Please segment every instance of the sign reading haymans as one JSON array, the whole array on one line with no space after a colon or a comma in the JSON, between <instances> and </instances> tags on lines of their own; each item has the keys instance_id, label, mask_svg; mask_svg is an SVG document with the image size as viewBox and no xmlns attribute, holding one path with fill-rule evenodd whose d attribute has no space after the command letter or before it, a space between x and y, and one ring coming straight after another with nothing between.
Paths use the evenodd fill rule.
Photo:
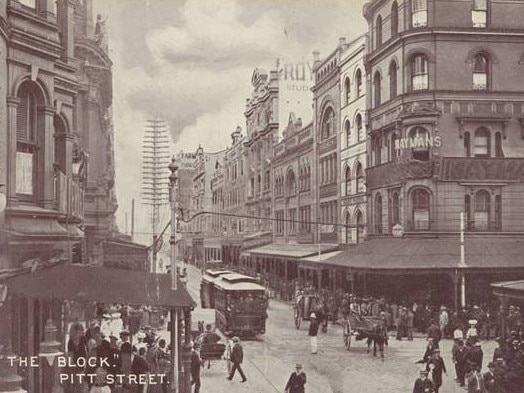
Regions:
<instances>
[{"instance_id":1,"label":"sign reading haymans","mask_svg":"<svg viewBox=\"0 0 524 393\"><path fill-rule=\"evenodd\" d=\"M411 137L399 138L394 141L394 148L397 150L407 149L418 148L426 149L432 147L442 147L442 141L440 136L431 137L429 134L421 135L417 133L415 136Z\"/></svg>"}]
</instances>

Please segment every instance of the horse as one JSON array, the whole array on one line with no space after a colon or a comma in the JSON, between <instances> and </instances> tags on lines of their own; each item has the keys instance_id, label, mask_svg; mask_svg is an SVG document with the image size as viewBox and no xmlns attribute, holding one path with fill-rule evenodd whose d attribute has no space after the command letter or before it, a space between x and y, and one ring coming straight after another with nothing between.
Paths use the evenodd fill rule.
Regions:
<instances>
[{"instance_id":1,"label":"horse","mask_svg":"<svg viewBox=\"0 0 524 393\"><path fill-rule=\"evenodd\" d=\"M384 345L388 346L388 340L387 331L383 323L374 323L370 332L363 333L363 335L367 337L367 353L371 352L370 351L371 343L373 343L373 356L377 356L377 346L378 346L382 361L384 361Z\"/></svg>"}]
</instances>

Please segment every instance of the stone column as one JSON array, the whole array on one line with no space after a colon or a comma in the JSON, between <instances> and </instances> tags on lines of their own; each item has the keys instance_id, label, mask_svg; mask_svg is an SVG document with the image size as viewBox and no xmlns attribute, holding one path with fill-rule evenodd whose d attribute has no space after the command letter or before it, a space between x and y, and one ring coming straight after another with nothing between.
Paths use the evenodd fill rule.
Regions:
<instances>
[{"instance_id":1,"label":"stone column","mask_svg":"<svg viewBox=\"0 0 524 393\"><path fill-rule=\"evenodd\" d=\"M6 191L7 205L11 207L17 205L18 201L16 193L16 163L17 141L17 110L18 106L21 101L18 97L8 97L7 100L8 122L7 133L7 178Z\"/></svg>"}]
</instances>

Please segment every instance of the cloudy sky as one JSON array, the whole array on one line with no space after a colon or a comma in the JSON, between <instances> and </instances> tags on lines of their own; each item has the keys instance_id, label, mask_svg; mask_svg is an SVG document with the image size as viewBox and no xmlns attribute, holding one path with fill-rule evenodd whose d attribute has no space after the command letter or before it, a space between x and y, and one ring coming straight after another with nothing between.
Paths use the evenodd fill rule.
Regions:
<instances>
[{"instance_id":1,"label":"cloudy sky","mask_svg":"<svg viewBox=\"0 0 524 393\"><path fill-rule=\"evenodd\" d=\"M366 0L94 0L94 14L100 13L107 19L110 53L113 63L115 147L117 177L118 221L121 230L125 231L125 213L130 214L132 198L140 198L140 153L145 123L148 118L161 117L168 122L173 142L173 153L183 150L193 151L201 144L206 152L221 150L230 145L230 135L237 125L246 128L243 114L246 99L251 95L251 75L256 67L270 69L278 58L302 58L311 56L312 51L319 50L321 58L329 54L337 46L339 37L354 38L367 30L361 9Z\"/></svg>"}]
</instances>

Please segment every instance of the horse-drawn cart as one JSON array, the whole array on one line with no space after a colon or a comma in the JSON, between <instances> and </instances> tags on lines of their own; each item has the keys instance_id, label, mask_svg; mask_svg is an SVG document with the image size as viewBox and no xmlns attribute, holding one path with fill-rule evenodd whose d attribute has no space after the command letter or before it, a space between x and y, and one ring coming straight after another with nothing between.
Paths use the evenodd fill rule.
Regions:
<instances>
[{"instance_id":1,"label":"horse-drawn cart","mask_svg":"<svg viewBox=\"0 0 524 393\"><path fill-rule=\"evenodd\" d=\"M361 340L368 337L368 347L372 339L373 341L382 340L387 343L387 333L385 329L383 319L379 316L362 316L355 313L350 313L342 320L343 332L343 339L345 348L349 350L351 346L351 339L352 335L355 335L357 340Z\"/></svg>"},{"instance_id":2,"label":"horse-drawn cart","mask_svg":"<svg viewBox=\"0 0 524 393\"><path fill-rule=\"evenodd\" d=\"M294 309L294 318L295 328L299 329L302 320L310 320L310 316L312 312L320 313L323 307L321 297L317 294L313 293L311 294L301 294L295 298Z\"/></svg>"}]
</instances>

